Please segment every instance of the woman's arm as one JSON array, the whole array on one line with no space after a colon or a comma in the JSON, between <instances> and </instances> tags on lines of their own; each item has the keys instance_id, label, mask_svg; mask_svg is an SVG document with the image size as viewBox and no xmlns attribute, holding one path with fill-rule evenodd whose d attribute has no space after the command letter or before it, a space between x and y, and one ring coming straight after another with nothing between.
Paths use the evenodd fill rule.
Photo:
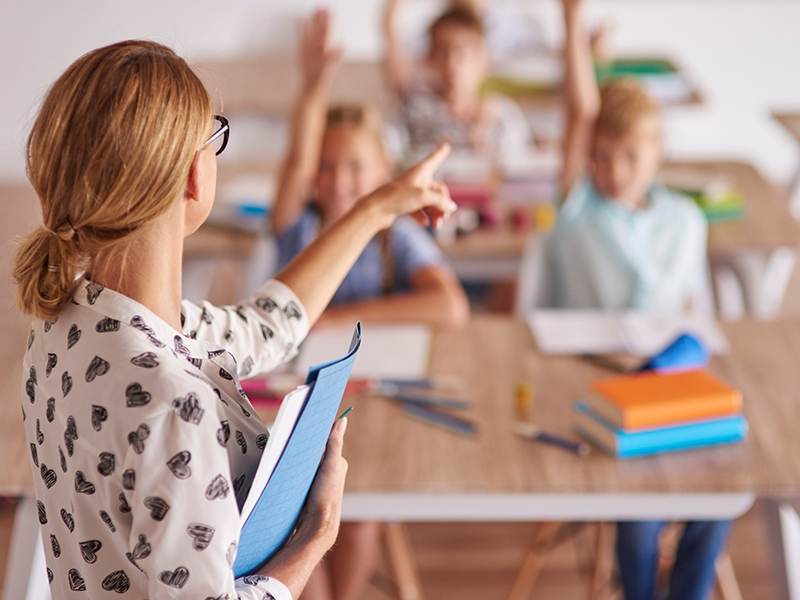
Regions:
<instances>
[{"instance_id":1,"label":"woman's arm","mask_svg":"<svg viewBox=\"0 0 800 600\"><path fill-rule=\"evenodd\" d=\"M567 115L567 124L564 142L562 170L560 180L561 192L564 198L585 169L589 155L592 129L600 107L600 97L595 75L589 40L582 12L583 0L563 0L564 16L566 33L565 52L565 88Z\"/></svg>"},{"instance_id":2,"label":"woman's arm","mask_svg":"<svg viewBox=\"0 0 800 600\"><path fill-rule=\"evenodd\" d=\"M275 277L292 290L305 307L309 324L313 325L320 316L350 269L375 234L391 226L396 217L409 213L426 226L429 222L435 227L457 207L450 197L446 186L433 180L433 174L449 153L450 145L443 145L428 157L393 180L362 199L342 218L327 228Z\"/></svg>"},{"instance_id":3,"label":"woman's arm","mask_svg":"<svg viewBox=\"0 0 800 600\"><path fill-rule=\"evenodd\" d=\"M358 320L378 322L416 322L423 323L436 327L449 327L456 328L464 326L469 318L470 311L468 301L462 287L450 270L439 266L432 265L420 270L411 277L411 291L407 293L397 293L387 296L355 302L350 304L328 308L319 320L320 324L331 325L343 323L351 324Z\"/></svg>"},{"instance_id":4,"label":"woman's arm","mask_svg":"<svg viewBox=\"0 0 800 600\"><path fill-rule=\"evenodd\" d=\"M386 54L384 59L387 78L392 90L398 95L403 93L407 88L410 81L413 68L413 63L407 52L402 39L396 30L399 11L404 0L388 0L383 21L386 49Z\"/></svg>"},{"instance_id":5,"label":"woman's arm","mask_svg":"<svg viewBox=\"0 0 800 600\"><path fill-rule=\"evenodd\" d=\"M332 45L330 38L330 13L326 10L317 10L311 18L303 22L301 30L300 60L302 75L302 87L293 116L290 147L281 171L278 188L270 219L273 232L280 234L294 223L305 208L319 164L321 142L324 131L329 88L341 55L341 49Z\"/></svg>"}]
</instances>

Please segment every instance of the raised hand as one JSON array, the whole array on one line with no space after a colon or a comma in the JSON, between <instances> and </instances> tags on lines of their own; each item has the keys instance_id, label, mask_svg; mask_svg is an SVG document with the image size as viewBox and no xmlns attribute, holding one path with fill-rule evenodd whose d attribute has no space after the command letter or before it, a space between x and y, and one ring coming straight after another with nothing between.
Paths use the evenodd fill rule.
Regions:
<instances>
[{"instance_id":1,"label":"raised hand","mask_svg":"<svg viewBox=\"0 0 800 600\"><path fill-rule=\"evenodd\" d=\"M300 32L301 41L300 48L300 59L303 81L307 88L330 82L341 59L342 51L340 47L333 45L331 38L331 13L326 9L317 9L312 16L301 23Z\"/></svg>"},{"instance_id":2,"label":"raised hand","mask_svg":"<svg viewBox=\"0 0 800 600\"><path fill-rule=\"evenodd\" d=\"M398 176L390 182L375 191L361 201L372 205L382 212L387 221L385 227L389 227L397 216L408 214L424 225L430 225L437 229L443 221L458 208L450 197L448 189L444 184L433 179L434 174L450 153L450 144L443 144L427 157Z\"/></svg>"}]
</instances>

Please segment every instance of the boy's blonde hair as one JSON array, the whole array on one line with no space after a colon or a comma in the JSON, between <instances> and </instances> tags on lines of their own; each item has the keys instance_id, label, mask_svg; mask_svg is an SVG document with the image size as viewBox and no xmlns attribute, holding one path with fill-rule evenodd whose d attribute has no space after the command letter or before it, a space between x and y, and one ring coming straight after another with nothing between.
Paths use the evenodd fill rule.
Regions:
<instances>
[{"instance_id":1,"label":"boy's blonde hair","mask_svg":"<svg viewBox=\"0 0 800 600\"><path fill-rule=\"evenodd\" d=\"M13 276L17 284L17 303L22 312L44 320L55 320L77 285L77 278L108 260L121 248L119 243L167 212L184 191L195 156L214 125L210 97L188 64L169 48L150 41L131 40L93 50L75 61L51 86L38 113L27 142L27 175L40 201L44 224L22 239L14 260Z\"/></svg>"},{"instance_id":2,"label":"boy's blonde hair","mask_svg":"<svg viewBox=\"0 0 800 600\"><path fill-rule=\"evenodd\" d=\"M383 121L380 111L372 105L356 104L340 104L329 107L326 117L326 130L333 128L350 128L364 132L371 138L379 152L380 158L388 165L392 164L384 143L383 132Z\"/></svg>"},{"instance_id":3,"label":"boy's blonde hair","mask_svg":"<svg viewBox=\"0 0 800 600\"><path fill-rule=\"evenodd\" d=\"M625 79L612 82L602 87L600 93L601 99L600 110L594 125L594 134L603 133L618 138L633 134L640 134L661 137L661 123L659 106L655 102L645 91L637 81L632 79Z\"/></svg>"}]
</instances>

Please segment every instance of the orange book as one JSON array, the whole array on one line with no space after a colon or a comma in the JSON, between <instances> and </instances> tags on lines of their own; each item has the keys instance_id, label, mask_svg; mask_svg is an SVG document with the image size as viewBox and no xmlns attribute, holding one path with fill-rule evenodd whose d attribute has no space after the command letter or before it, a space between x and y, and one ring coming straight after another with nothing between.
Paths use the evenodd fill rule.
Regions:
<instances>
[{"instance_id":1,"label":"orange book","mask_svg":"<svg viewBox=\"0 0 800 600\"><path fill-rule=\"evenodd\" d=\"M742 406L741 393L705 370L696 370L669 374L640 373L597 380L591 386L592 393L586 401L591 410L614 425L624 430L659 427L679 423L732 415L741 412Z\"/></svg>"}]
</instances>

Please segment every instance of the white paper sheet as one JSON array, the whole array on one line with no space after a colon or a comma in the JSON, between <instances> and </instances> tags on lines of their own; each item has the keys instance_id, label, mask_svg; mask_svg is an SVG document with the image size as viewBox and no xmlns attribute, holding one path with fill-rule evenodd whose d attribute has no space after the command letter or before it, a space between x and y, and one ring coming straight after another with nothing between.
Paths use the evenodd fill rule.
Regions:
<instances>
[{"instance_id":1,"label":"white paper sheet","mask_svg":"<svg viewBox=\"0 0 800 600\"><path fill-rule=\"evenodd\" d=\"M429 361L432 334L428 327L414 324L392 325L363 324L363 339L364 347L357 357L351 374L351 378L395 378L402 379L423 378L428 375ZM343 348L347 348L352 336L352 326L342 328L326 329L312 332L301 346L294 367L296 373L305 374L311 366L326 362L340 355Z\"/></svg>"},{"instance_id":2,"label":"white paper sheet","mask_svg":"<svg viewBox=\"0 0 800 600\"><path fill-rule=\"evenodd\" d=\"M626 353L641 356L652 356L664 348L681 333L689 333L699 338L713 354L723 355L731 351L726 337L712 318L702 315L666 315L626 311L618 312L598 310L571 310L543 309L534 311L527 320L538 347L545 354L593 354Z\"/></svg>"}]
</instances>

